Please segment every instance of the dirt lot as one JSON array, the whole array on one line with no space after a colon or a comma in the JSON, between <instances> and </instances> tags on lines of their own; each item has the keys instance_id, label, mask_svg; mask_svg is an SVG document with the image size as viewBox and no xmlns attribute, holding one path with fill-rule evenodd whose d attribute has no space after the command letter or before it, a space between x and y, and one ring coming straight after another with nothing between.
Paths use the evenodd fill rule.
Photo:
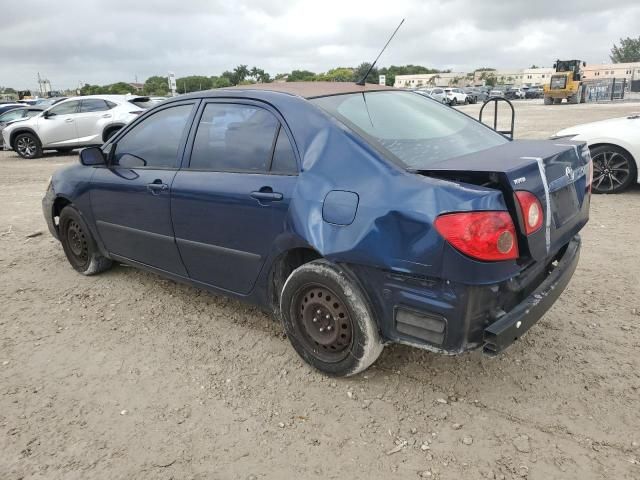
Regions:
<instances>
[{"instance_id":1,"label":"dirt lot","mask_svg":"<svg viewBox=\"0 0 640 480\"><path fill-rule=\"evenodd\" d=\"M47 234L40 209L40 199L51 171L77 160L75 156L48 155L37 161L23 161L11 152L0 155L0 479L154 479L417 478L640 479L640 260L637 247L640 230L640 188L618 196L594 197L580 265L570 286L549 313L521 340L497 359L474 352L456 357L445 357L402 346L390 346L370 370L352 379L331 380L305 366L290 346L279 325L254 308L124 266L95 277L80 277L67 263L60 245ZM517 132L520 137L544 138L565 125L640 111L640 105L548 106L518 103ZM475 113L477 105L463 108Z\"/></svg>"}]
</instances>

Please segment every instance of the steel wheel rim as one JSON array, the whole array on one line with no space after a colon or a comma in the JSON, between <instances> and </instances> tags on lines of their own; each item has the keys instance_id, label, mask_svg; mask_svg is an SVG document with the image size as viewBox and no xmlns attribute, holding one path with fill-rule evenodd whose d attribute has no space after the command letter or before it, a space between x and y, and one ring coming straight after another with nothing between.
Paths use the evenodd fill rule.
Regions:
<instances>
[{"instance_id":1,"label":"steel wheel rim","mask_svg":"<svg viewBox=\"0 0 640 480\"><path fill-rule=\"evenodd\" d=\"M334 363L344 360L349 355L353 339L353 323L350 312L340 297L328 288L322 285L315 284L302 287L295 295L293 305L293 320L297 329L300 333L300 339L308 351L312 352L316 357L325 362Z\"/></svg>"},{"instance_id":2,"label":"steel wheel rim","mask_svg":"<svg viewBox=\"0 0 640 480\"><path fill-rule=\"evenodd\" d=\"M88 256L88 247L87 238L83 230L75 220L70 220L67 229L67 241L70 252L79 265L86 263Z\"/></svg>"},{"instance_id":3,"label":"steel wheel rim","mask_svg":"<svg viewBox=\"0 0 640 480\"><path fill-rule=\"evenodd\" d=\"M594 156L592 160L593 162L593 180L592 184L593 188L599 191L605 191L612 192L617 188L625 184L629 177L630 173L630 169L629 160L623 155L614 151L605 151Z\"/></svg>"},{"instance_id":4,"label":"steel wheel rim","mask_svg":"<svg viewBox=\"0 0 640 480\"><path fill-rule=\"evenodd\" d=\"M17 145L18 152L25 156L29 157L35 154L36 146L35 142L32 138L28 137L22 137L17 140Z\"/></svg>"}]
</instances>

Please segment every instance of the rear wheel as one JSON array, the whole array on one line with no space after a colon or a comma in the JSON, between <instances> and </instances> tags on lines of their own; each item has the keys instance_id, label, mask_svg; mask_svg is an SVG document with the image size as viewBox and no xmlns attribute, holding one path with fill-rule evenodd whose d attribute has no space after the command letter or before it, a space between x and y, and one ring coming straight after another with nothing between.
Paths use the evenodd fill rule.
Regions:
<instances>
[{"instance_id":1,"label":"rear wheel","mask_svg":"<svg viewBox=\"0 0 640 480\"><path fill-rule=\"evenodd\" d=\"M112 264L111 260L103 256L100 252L94 240L88 227L78 211L72 206L67 206L62 210L59 220L59 236L65 253L69 262L75 270L85 275L93 275L109 269Z\"/></svg>"},{"instance_id":2,"label":"rear wheel","mask_svg":"<svg viewBox=\"0 0 640 480\"><path fill-rule=\"evenodd\" d=\"M545 105L549 105L553 104L553 99L550 97L545 96L544 99L544 103Z\"/></svg>"},{"instance_id":3,"label":"rear wheel","mask_svg":"<svg viewBox=\"0 0 640 480\"><path fill-rule=\"evenodd\" d=\"M331 376L347 376L356 374L368 368L379 356L383 348L376 325L365 297L359 287L337 266L322 260L318 260L303 265L291 273L284 286L280 300L280 304L285 330L292 345L299 355L308 363L319 370Z\"/></svg>"},{"instance_id":4,"label":"rear wheel","mask_svg":"<svg viewBox=\"0 0 640 480\"><path fill-rule=\"evenodd\" d=\"M24 133L17 136L14 142L14 148L20 157L27 159L34 159L42 156L42 147L38 138L34 135L30 133Z\"/></svg>"},{"instance_id":5,"label":"rear wheel","mask_svg":"<svg viewBox=\"0 0 640 480\"><path fill-rule=\"evenodd\" d=\"M595 193L619 193L623 191L631 184L637 180L637 167L634 160L629 153L622 149L612 145L603 145L591 149L591 153L593 164L593 174L592 191Z\"/></svg>"}]
</instances>

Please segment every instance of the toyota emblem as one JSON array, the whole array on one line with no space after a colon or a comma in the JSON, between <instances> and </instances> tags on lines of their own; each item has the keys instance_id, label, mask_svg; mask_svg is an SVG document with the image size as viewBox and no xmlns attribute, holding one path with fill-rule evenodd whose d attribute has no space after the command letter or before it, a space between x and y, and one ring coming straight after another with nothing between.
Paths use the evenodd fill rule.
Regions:
<instances>
[{"instance_id":1,"label":"toyota emblem","mask_svg":"<svg viewBox=\"0 0 640 480\"><path fill-rule=\"evenodd\" d=\"M566 176L571 180L575 179L574 178L574 173L572 169L568 166L567 166L565 170Z\"/></svg>"}]
</instances>

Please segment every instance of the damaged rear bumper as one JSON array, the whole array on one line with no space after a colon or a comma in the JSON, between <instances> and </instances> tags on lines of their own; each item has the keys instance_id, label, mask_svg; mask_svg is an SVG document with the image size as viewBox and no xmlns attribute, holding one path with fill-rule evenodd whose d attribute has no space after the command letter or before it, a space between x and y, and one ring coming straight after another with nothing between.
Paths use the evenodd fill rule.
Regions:
<instances>
[{"instance_id":1,"label":"damaged rear bumper","mask_svg":"<svg viewBox=\"0 0 640 480\"><path fill-rule=\"evenodd\" d=\"M569 243L564 253L553 270L543 282L526 298L507 313L501 316L484 330L483 352L493 356L505 349L521 336L539 320L549 309L565 289L573 275L578 263L581 244L580 237L576 235Z\"/></svg>"},{"instance_id":2,"label":"damaged rear bumper","mask_svg":"<svg viewBox=\"0 0 640 480\"><path fill-rule=\"evenodd\" d=\"M535 264L510 280L496 284L478 285L468 285L441 279L405 275L373 268L351 266L351 270L361 283L371 299L371 305L383 338L387 342L400 343L441 353L456 354L482 347L485 353L494 355L504 350L538 321L559 297L569 282L578 264L581 241L577 234L544 264Z\"/></svg>"}]
</instances>

